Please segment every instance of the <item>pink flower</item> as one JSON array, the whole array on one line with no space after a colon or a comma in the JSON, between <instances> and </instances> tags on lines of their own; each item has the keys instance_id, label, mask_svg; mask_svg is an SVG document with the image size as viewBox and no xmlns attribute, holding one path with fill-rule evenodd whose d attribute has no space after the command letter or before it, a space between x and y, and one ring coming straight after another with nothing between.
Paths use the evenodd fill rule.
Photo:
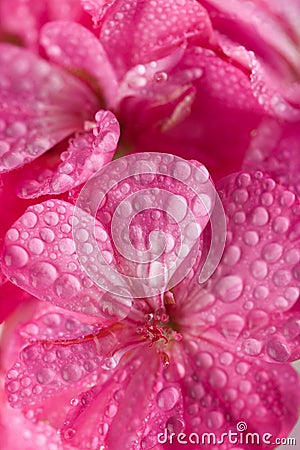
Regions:
<instances>
[{"instance_id":1,"label":"pink flower","mask_svg":"<svg viewBox=\"0 0 300 450\"><path fill-rule=\"evenodd\" d=\"M6 390L11 405L22 409L35 423L45 419L60 431L63 444L79 448L97 449L102 445L109 450L165 448L158 444L167 432L191 434L237 432L237 422L245 422L249 432L270 433L275 437L287 436L297 419L300 400L298 375L286 362L299 358L299 238L297 231L300 209L294 194L260 172L231 175L220 184L219 189L226 213L228 227L224 255L214 274L204 283L200 284L211 234L205 227L210 215L214 234L214 219L219 227L223 217L211 215L213 205L218 203L206 170L200 163L183 161L171 155L141 154L122 158L108 165L84 188L75 206L56 198L30 207L7 233L3 258L4 273L16 284L46 302L7 340L15 356L17 341L22 347L18 359L7 373ZM91 245L90 224L94 226L96 246ZM222 234L212 235L218 245L222 244ZM181 444L175 442L165 447L181 449ZM217 449L228 449L228 443L218 444ZM177 285L171 281L178 276L182 279ZM190 213L194 214L196 227L190 219ZM55 306L63 307L70 311L64 313ZM8 347L6 360L12 360ZM100 208L99 199L105 186ZM186 256L182 259L182 247Z\"/></svg>"},{"instance_id":2,"label":"pink flower","mask_svg":"<svg viewBox=\"0 0 300 450\"><path fill-rule=\"evenodd\" d=\"M97 110L104 107L114 112L122 125L122 140L119 150L120 154L130 151L166 151L203 161L217 178L232 171L240 170L245 152L252 141L252 135L266 116L297 121L299 112L295 105L294 89L290 82L292 73L298 71L295 42L298 38L289 8L282 10L284 20L277 20L277 5L267 11L263 3L259 3L251 21L242 18L248 14L247 1L236 9L234 1L230 3L225 14L218 2L201 4L195 0L189 0L181 4L167 1L154 3L135 0L128 7L125 1L104 2L97 0L81 2L93 18L99 39L90 30L75 22L49 22L41 30L40 41L51 64L21 49L3 44L1 51L2 83L1 97L6 100L1 113L3 120L12 120L18 124L10 130L10 124L2 125L0 155L1 170L11 170L30 162L76 132L82 134L62 157L68 161L60 167L58 155L49 159L47 155L30 166L21 176L19 195L26 197L66 191L73 186L75 176L81 184L94 170L81 170L82 163L74 147L91 149L92 133L91 128L101 126L94 117ZM55 63L83 79L75 79L51 63ZM268 27L276 29L275 40L270 43ZM238 16L233 33L232 21L233 10ZM257 41L257 29L261 36L260 45ZM14 148L19 137L23 143ZM258 27L263 19L266 27ZM7 78L15 81L8 84Z\"/></svg>"},{"instance_id":3,"label":"pink flower","mask_svg":"<svg viewBox=\"0 0 300 450\"><path fill-rule=\"evenodd\" d=\"M263 119L270 116L286 120L299 120L299 82L299 27L296 19L299 15L299 1L293 1L288 3L260 1L252 2L234 0L226 3L216 0L196 2L192 0L181 2L146 2L135 0L126 8L127 2L122 0L107 2L100 0L82 0L83 4L100 30L100 39L109 56L117 53L119 57L112 62L118 74L130 87L128 99L125 94L118 113L124 126L124 135L140 150L172 151L185 157L187 153L207 165L215 178L240 169L246 149L251 144L253 135ZM124 77L130 66L135 68ZM172 87L170 96L167 89L168 85ZM179 48L186 48L180 56ZM153 61L158 63L155 73ZM136 125L132 128L132 116Z\"/></svg>"}]
</instances>

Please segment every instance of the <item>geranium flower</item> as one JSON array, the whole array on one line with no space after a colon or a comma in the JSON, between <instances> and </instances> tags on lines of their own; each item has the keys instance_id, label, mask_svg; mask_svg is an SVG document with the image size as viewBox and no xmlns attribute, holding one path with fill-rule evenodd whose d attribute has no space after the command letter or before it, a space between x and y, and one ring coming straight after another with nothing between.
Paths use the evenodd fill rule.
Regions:
<instances>
[{"instance_id":1,"label":"geranium flower","mask_svg":"<svg viewBox=\"0 0 300 450\"><path fill-rule=\"evenodd\" d=\"M82 182L104 162L97 157L97 167L82 170L83 146L90 153L93 140L92 127L101 127L101 117L94 114L103 107L113 111L122 125L122 144L119 149L120 153L131 151L169 151L203 161L217 177L240 169L244 154L252 139L251 132L257 128L265 116L286 117L299 117L290 94L287 99L281 94L285 91L264 66L272 66L274 57L281 71L279 78L283 80L286 64L282 59L279 41L284 35L284 25L289 23L289 16L279 26L273 10L269 14L262 8L270 26L277 24L276 49L271 48L264 32L260 48L252 35L249 46L246 37L250 24L239 17L237 29L241 28L241 35L234 42L231 31L225 38L223 30L228 30L231 14L222 19L216 7L191 0L183 4L165 1L157 4L137 0L126 6L126 2L118 1L108 4L101 1L83 2L83 6L90 12L100 35L98 40L91 30L75 22L49 22L41 29L40 42L51 64L19 47L2 44L1 51L2 84L0 93L5 102L2 107L1 171L13 170L35 160L20 177L19 195L26 197L61 193ZM76 132L81 134L63 155L64 163L60 167L58 154L35 159ZM288 66L297 69L293 42L286 37L285 44ZM60 71L52 62L77 75L77 80L64 71ZM254 15L252 30L257 28L258 18ZM112 149L108 159L101 154L106 163L112 156ZM161 13L157 15L157 7L161 8ZM17 122L12 128L10 121Z\"/></svg>"},{"instance_id":2,"label":"geranium flower","mask_svg":"<svg viewBox=\"0 0 300 450\"><path fill-rule=\"evenodd\" d=\"M18 360L7 373L7 396L12 406L19 407L34 421L46 420L59 429L63 443L77 448L136 449L182 448L178 442L159 444L160 433L190 434L237 432L237 422L245 422L249 432L272 434L272 438L287 436L297 419L300 399L298 375L287 362L299 358L299 328L297 314L299 291L299 237L295 232L299 218L299 205L293 194L260 172L231 175L220 184L219 191L226 213L228 227L224 255L214 274L200 285L203 274L203 258L208 252L210 233L205 226L217 199L204 166L179 160L171 155L143 154L119 159L102 170L100 177L91 181L92 190L84 190L77 206L55 199L30 207L7 233L3 258L4 271L12 281L41 299L72 311L64 313L47 305L42 313L37 313L16 332L15 339L21 334L27 343L21 350ZM107 187L95 222L90 220L99 203L95 186L100 190ZM94 223L97 246L91 245L89 223ZM165 234L165 247L160 245L156 228ZM175 286L171 283L178 273L186 276ZM179 259L181 238L184 245L186 258ZM191 226L190 213L194 214L198 226ZM226 441L214 448L228 449ZM103 293L103 285L109 286L110 293ZM210 219L222 224L222 216ZM170 277L164 278L164 266ZM240 442L240 448L252 448Z\"/></svg>"},{"instance_id":3,"label":"geranium flower","mask_svg":"<svg viewBox=\"0 0 300 450\"><path fill-rule=\"evenodd\" d=\"M157 103L161 100L154 95L155 101L151 103L152 92L163 92L162 88L174 79L174 67L162 67L153 82L151 56L145 53L150 49L163 56L183 41L179 30L184 21L179 19L174 27L175 15L194 8L196 3L191 0L170 5L162 1L144 2L137 0L131 1L129 9L127 1L117 0L108 3L101 0L82 0L83 5L93 18L100 31L100 39L109 56L118 51L119 58L112 62L118 74L123 74L127 67L138 63L144 65L130 72L131 76L128 82L135 79L133 98L124 99L118 113L127 126L123 128L128 140L135 142L139 149L153 151L153 140L160 151L174 151L185 157L187 152L207 165L214 177L219 177L236 170L240 170L244 154L264 116L296 120L300 112L295 108L296 96L299 100L299 25L297 19L299 15L299 1L293 1L288 3L261 1L231 1L226 3L216 0L198 2L199 6L197 23L185 37L188 41L186 52L179 64L186 74L197 71L203 74L190 82L192 89L178 105L170 117L153 127L149 118L157 113ZM129 122L134 113L135 129ZM137 115L134 107L137 102L139 106Z\"/></svg>"}]
</instances>

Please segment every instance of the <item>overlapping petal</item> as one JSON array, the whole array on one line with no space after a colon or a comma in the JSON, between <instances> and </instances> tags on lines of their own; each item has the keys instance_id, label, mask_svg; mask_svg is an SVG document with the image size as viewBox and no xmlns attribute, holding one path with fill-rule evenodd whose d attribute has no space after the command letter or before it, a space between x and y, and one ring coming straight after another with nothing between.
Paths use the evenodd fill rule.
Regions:
<instances>
[{"instance_id":1,"label":"overlapping petal","mask_svg":"<svg viewBox=\"0 0 300 450\"><path fill-rule=\"evenodd\" d=\"M218 449L227 449L229 445L228 434L221 437L222 433L237 433L237 443L242 444L242 448L250 449L255 442L259 449L263 444L261 440L263 435L268 432L273 436L269 439L274 442L276 437L286 437L297 420L300 400L299 393L299 378L297 372L288 365L280 364L272 364L251 359L228 351L220 346L219 348L204 340L199 347L195 341L187 342L187 351L183 352L186 359L185 364L186 372L179 384L183 393L185 430L187 436L192 433L198 434L200 440L204 438L203 448L209 448L214 444L218 443ZM246 424L244 433L255 433L260 436L254 442L241 442L238 423L242 421ZM182 447L175 441L175 445L170 445L166 448L178 448ZM215 437L210 436L211 442L205 433L213 433ZM196 438L194 434L193 440L196 445Z\"/></svg>"},{"instance_id":2,"label":"overlapping petal","mask_svg":"<svg viewBox=\"0 0 300 450\"><path fill-rule=\"evenodd\" d=\"M0 116L1 122L0 171L5 172L20 167L41 155L72 133L81 129L85 120L92 118L97 108L97 99L87 86L68 73L51 65L28 51L18 47L6 44L1 44L0 58L1 64L1 105Z\"/></svg>"},{"instance_id":3,"label":"overlapping petal","mask_svg":"<svg viewBox=\"0 0 300 450\"><path fill-rule=\"evenodd\" d=\"M228 219L228 229L225 253L215 273L208 282L200 287L194 275L194 287L189 279L183 280L183 286L179 285L174 289L174 296L179 300L178 319L184 326L189 327L189 317L193 315L198 322L204 338L219 342L225 347L241 350L245 355L258 356L277 361L290 360L292 351L289 347L289 342L281 343L280 330L277 337L277 320L294 306L299 298L299 266L300 248L298 227L299 215L299 204L294 194L259 172L253 174L243 173L227 178L219 188ZM293 348L293 355L297 353Z\"/></svg>"},{"instance_id":4,"label":"overlapping petal","mask_svg":"<svg viewBox=\"0 0 300 450\"><path fill-rule=\"evenodd\" d=\"M113 61L119 75L123 74L131 67L137 64L166 56L170 49L180 45L187 39L192 40L199 44L208 44L212 36L212 31L209 17L205 9L195 0L188 0L184 3L168 1L145 2L138 0L131 2L120 0L108 3L101 0L97 2L83 2L89 12L91 12L94 20L100 27L100 39L108 55L118 54L118 59Z\"/></svg>"},{"instance_id":5,"label":"overlapping petal","mask_svg":"<svg viewBox=\"0 0 300 450\"><path fill-rule=\"evenodd\" d=\"M86 314L97 316L103 314L112 302L110 296L100 289L86 276L81 267L76 254L76 249L72 234L72 222L74 218L74 206L61 200L53 200L30 207L26 212L8 233L6 239L6 249L4 253L3 268L4 273L16 284L40 299L49 301L59 306ZM132 300L115 297L115 312L118 316L122 315L127 316ZM80 233L79 240L88 255L91 247L84 238L84 233ZM102 243L102 251L107 250L110 255L111 247L110 241ZM98 236L102 237L105 232L99 222L97 229ZM21 231L21 235L16 238L16 231Z\"/></svg>"},{"instance_id":6,"label":"overlapping petal","mask_svg":"<svg viewBox=\"0 0 300 450\"><path fill-rule=\"evenodd\" d=\"M57 22L45 24L41 32L41 42L48 56L51 60L77 75L86 79L86 81L91 83L98 96L106 101L109 107L113 103L117 88L117 82L113 67L109 61L100 41L86 28L79 24L72 22Z\"/></svg>"},{"instance_id":7,"label":"overlapping petal","mask_svg":"<svg viewBox=\"0 0 300 450\"><path fill-rule=\"evenodd\" d=\"M258 166L263 170L270 174L276 181L296 193L299 199L300 193L300 180L299 176L300 170L300 139L299 122L291 124L290 123L280 124L274 120L265 120L255 132L255 135L247 152L243 164L245 169L252 170Z\"/></svg>"},{"instance_id":8,"label":"overlapping petal","mask_svg":"<svg viewBox=\"0 0 300 450\"><path fill-rule=\"evenodd\" d=\"M101 110L96 113L94 122L86 123L86 130L76 134L69 141L67 150L62 152L51 168L46 154L44 161L37 160L24 169L22 175L21 179L18 184L18 196L25 198L31 198L48 194L60 194L72 189L82 184L107 163L111 161L115 152L120 134L119 125L114 115L108 111ZM43 162L47 168L43 169Z\"/></svg>"}]
</instances>

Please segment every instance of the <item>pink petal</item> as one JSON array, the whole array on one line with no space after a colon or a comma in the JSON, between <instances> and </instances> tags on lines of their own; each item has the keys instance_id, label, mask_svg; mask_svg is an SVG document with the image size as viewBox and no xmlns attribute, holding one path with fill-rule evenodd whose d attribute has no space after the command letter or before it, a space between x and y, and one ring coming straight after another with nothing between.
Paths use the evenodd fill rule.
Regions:
<instances>
[{"instance_id":1,"label":"pink petal","mask_svg":"<svg viewBox=\"0 0 300 450\"><path fill-rule=\"evenodd\" d=\"M148 449L153 448L157 440L157 433L172 414L182 415L182 402L180 394L177 390L174 383L167 383L162 379L159 360L153 350L148 349L144 352L133 352L128 362L121 362L117 369L100 373L99 385L84 393L77 400L77 405L69 414L67 418L67 425L62 428L63 441L78 446L83 443L95 449L104 444L111 450L118 450L137 440L141 448ZM153 395L154 391L158 391L157 401L153 401Z\"/></svg>"},{"instance_id":2,"label":"pink petal","mask_svg":"<svg viewBox=\"0 0 300 450\"><path fill-rule=\"evenodd\" d=\"M22 217L14 224L14 228L19 229L20 235L18 239L12 241L12 234L10 230L6 236L3 263L3 272L16 284L40 299L49 301L59 306L93 316L106 314L110 317L124 317L128 314L131 304L131 298L125 298L117 296L112 296L99 289L82 270L77 255L72 233L72 226L74 206L63 201L54 200L30 207ZM82 251L89 255L91 245L85 240L85 230L80 228L77 235L79 245ZM110 240L101 243L103 251L111 250ZM106 234L102 227L98 223L97 228L100 235ZM82 226L87 215L82 215Z\"/></svg>"},{"instance_id":3,"label":"pink petal","mask_svg":"<svg viewBox=\"0 0 300 450\"><path fill-rule=\"evenodd\" d=\"M221 31L223 35L230 37L233 41L237 41L248 49L253 51L268 64L282 71L286 77L287 67L290 71L292 66L294 70L299 71L300 67L298 55L298 45L300 37L299 32L299 25L297 21L300 11L298 0L293 0L287 4L280 1L269 2L265 0L258 0L253 4L232 0L225 3L219 0L210 0L206 3L214 26Z\"/></svg>"},{"instance_id":4,"label":"pink petal","mask_svg":"<svg viewBox=\"0 0 300 450\"><path fill-rule=\"evenodd\" d=\"M100 42L90 31L79 24L70 22L53 22L45 25L42 30L41 35L41 43L44 47L50 59L72 72L86 79L92 86L99 96L104 98L109 105L113 102L116 94L117 86L117 81L114 71Z\"/></svg>"},{"instance_id":5,"label":"pink petal","mask_svg":"<svg viewBox=\"0 0 300 450\"><path fill-rule=\"evenodd\" d=\"M200 235L206 225L214 203L215 191L205 167L195 161L189 162L175 156L151 153L129 155L114 161L106 166L83 187L77 202L80 211L85 210L89 211L87 230L91 248L90 259L87 259L83 248L78 247L78 256L85 270L95 282L102 277L103 267L105 267L106 278L115 279L115 284L109 287L103 284L103 288L118 295L117 288L127 289L135 299L162 294L170 284L174 285L186 275L192 265L197 253L201 246ZM102 253L101 243L99 252L93 230L95 216L105 229L112 242L111 255ZM92 259L102 262L100 266L89 264ZM81 218L74 228L81 227ZM117 272L114 267L114 257L117 262Z\"/></svg>"},{"instance_id":6,"label":"pink petal","mask_svg":"<svg viewBox=\"0 0 300 450\"><path fill-rule=\"evenodd\" d=\"M90 26L91 25L83 11L79 0L42 0L38 2L31 0L15 0L13 9L10 0L1 0L0 7L0 28L3 39L7 38L11 41L12 37L14 40L21 40L24 45L36 51L38 50L38 44L39 30L44 23L53 20L72 20L83 23Z\"/></svg>"},{"instance_id":7,"label":"pink petal","mask_svg":"<svg viewBox=\"0 0 300 450\"><path fill-rule=\"evenodd\" d=\"M188 0L183 4L160 0L154 3L134 0L128 9L126 0L120 0L113 3L111 7L105 11L105 17L101 19L101 24L100 40L109 55L119 54L119 58L112 61L119 75L131 67L139 63L148 62L166 55L170 48L180 45L186 39L194 39L197 43L208 44L211 37L212 32L209 18L204 8L196 1ZM95 1L92 7L92 14L97 13L93 20L97 23L102 15L103 2L100 0L98 9L94 8Z\"/></svg>"},{"instance_id":8,"label":"pink petal","mask_svg":"<svg viewBox=\"0 0 300 450\"><path fill-rule=\"evenodd\" d=\"M74 317L55 313L49 313L26 324L21 332L24 337L30 338L32 343L21 350L18 362L7 372L6 389L8 400L12 406L17 407L29 405L40 404L60 391L77 390L77 395L94 377L93 372L97 371L106 358L118 344L118 330L122 331L122 325L116 324L111 327L100 328L96 326L84 323Z\"/></svg>"},{"instance_id":9,"label":"pink petal","mask_svg":"<svg viewBox=\"0 0 300 450\"><path fill-rule=\"evenodd\" d=\"M95 121L89 124L91 131L84 133L77 134L70 140L68 150L64 152L60 155L60 161L57 167L44 169L40 160L36 161L35 165L31 165L23 171L21 180L18 185L19 191L19 196L25 198L30 198L47 194L59 194L70 190L86 181L105 164L112 160L120 134L119 125L113 114L108 111L100 110L95 116ZM46 163L47 166L47 155L45 155Z\"/></svg>"},{"instance_id":10,"label":"pink petal","mask_svg":"<svg viewBox=\"0 0 300 450\"><path fill-rule=\"evenodd\" d=\"M251 141L251 131L260 124L263 111L254 95L249 78L249 70L240 64L234 64L223 54L219 55L211 50L193 47L188 49L180 48L163 59L156 61L156 69L150 64L143 65L144 73L140 75L138 66L129 71L120 87L120 94L124 97L119 108L118 116L125 125L124 133L128 140L134 141L137 151L171 151L180 156L198 159L206 165L216 179L240 169L245 152ZM131 96L126 97L125 83ZM231 158L234 152L235 158Z\"/></svg>"},{"instance_id":11,"label":"pink petal","mask_svg":"<svg viewBox=\"0 0 300 450\"><path fill-rule=\"evenodd\" d=\"M31 296L24 291L20 289L5 278L2 281L0 288L0 324L9 317L18 306L24 302L28 301ZM0 271L0 277L5 276Z\"/></svg>"},{"instance_id":12,"label":"pink petal","mask_svg":"<svg viewBox=\"0 0 300 450\"><path fill-rule=\"evenodd\" d=\"M202 341L200 345L189 346L190 355L186 359L186 372L184 377L180 382L183 393L186 430L187 434L194 432L201 436L204 433L213 432L218 437L230 430L239 434L237 424L242 421L246 424L247 433L258 433L261 439L264 433L272 433L272 442L277 437L287 437L297 420L300 401L299 392L299 380L297 372L287 364L271 364L238 356L233 352L212 347L209 343ZM224 444L219 445L220 450L228 449L228 441L224 438Z\"/></svg>"},{"instance_id":13,"label":"pink petal","mask_svg":"<svg viewBox=\"0 0 300 450\"><path fill-rule=\"evenodd\" d=\"M33 160L72 133L82 128L83 122L93 116L96 109L97 101L94 95L86 86L71 75L50 64L24 49L6 44L1 44L0 59L0 71L2 104L0 110L0 172L5 172L21 166Z\"/></svg>"},{"instance_id":14,"label":"pink petal","mask_svg":"<svg viewBox=\"0 0 300 450\"><path fill-rule=\"evenodd\" d=\"M300 259L298 222L299 206L294 194L261 173L261 171L253 174L243 173L229 177L219 186L228 222L227 240L224 255L214 275L203 285L199 284L197 272L194 276L194 281L188 278L174 289L175 302L178 303L178 319L182 326L189 328L191 317L200 330L213 340L236 350L241 348L243 353L247 355L264 357L264 347L271 329L276 332L277 318L293 307L299 298L299 288L298 264Z\"/></svg>"},{"instance_id":15,"label":"pink petal","mask_svg":"<svg viewBox=\"0 0 300 450\"><path fill-rule=\"evenodd\" d=\"M27 412L26 417L24 417L23 413L12 409L8 403L2 388L0 394L0 421L1 445L7 450L32 450L38 448L56 449L61 445L60 438L57 434L56 430L52 428L48 421L43 420L36 422L31 419L32 415L32 411ZM63 450L72 450L73 447L67 446ZM18 437L16 440L16 434Z\"/></svg>"},{"instance_id":16,"label":"pink petal","mask_svg":"<svg viewBox=\"0 0 300 450\"><path fill-rule=\"evenodd\" d=\"M246 155L244 163L244 168L248 170L252 170L259 166L263 170L269 173L275 181L287 187L300 196L300 138L299 123L283 125L274 120L265 120L256 130L255 135Z\"/></svg>"}]
</instances>

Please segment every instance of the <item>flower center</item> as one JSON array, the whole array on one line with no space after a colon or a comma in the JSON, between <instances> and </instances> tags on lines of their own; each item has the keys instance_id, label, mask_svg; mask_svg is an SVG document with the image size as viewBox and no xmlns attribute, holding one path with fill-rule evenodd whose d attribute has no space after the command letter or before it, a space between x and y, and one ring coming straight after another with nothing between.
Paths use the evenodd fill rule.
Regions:
<instances>
[{"instance_id":1,"label":"flower center","mask_svg":"<svg viewBox=\"0 0 300 450\"><path fill-rule=\"evenodd\" d=\"M169 356L167 351L170 347L170 344L175 341L179 342L182 338L182 335L174 328L177 328L164 308L160 308L153 313L147 314L145 317L146 322L144 326L137 328L136 333L140 335L143 340L149 341L149 347L152 347L154 344L162 358L164 365L169 365ZM175 303L173 293L167 292L164 297L164 301L167 308Z\"/></svg>"}]
</instances>

